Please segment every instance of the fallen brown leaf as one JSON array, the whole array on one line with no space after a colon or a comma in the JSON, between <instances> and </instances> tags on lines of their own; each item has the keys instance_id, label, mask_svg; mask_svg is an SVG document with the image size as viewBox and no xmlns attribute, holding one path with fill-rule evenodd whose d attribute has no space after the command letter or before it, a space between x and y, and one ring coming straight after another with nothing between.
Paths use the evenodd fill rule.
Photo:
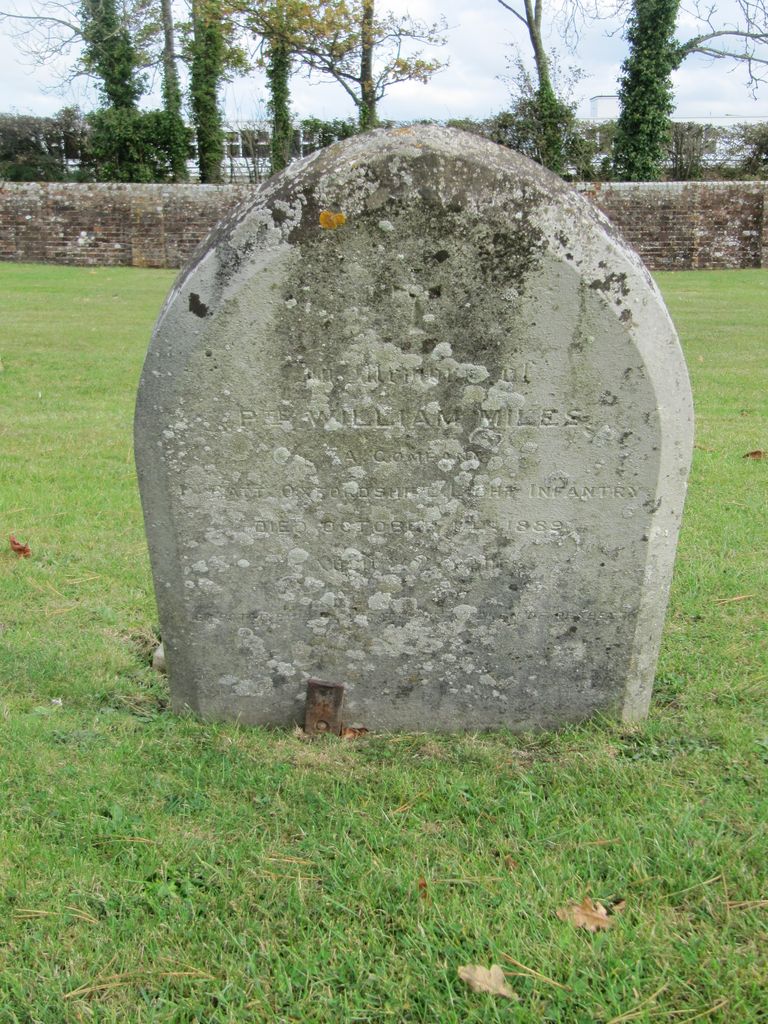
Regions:
<instances>
[{"instance_id":1,"label":"fallen brown leaf","mask_svg":"<svg viewBox=\"0 0 768 1024\"><path fill-rule=\"evenodd\" d=\"M557 917L562 921L571 923L576 927L580 927L592 932L609 929L613 923L613 916L609 916L608 912L602 904L594 901L587 895L580 904L573 903L556 911ZM625 906L625 901L621 901L614 906L615 911L623 910Z\"/></svg>"},{"instance_id":2,"label":"fallen brown leaf","mask_svg":"<svg viewBox=\"0 0 768 1024\"><path fill-rule=\"evenodd\" d=\"M10 544L11 550L23 558L27 558L31 556L31 550L29 544L23 544L17 540L15 536L11 533L10 538Z\"/></svg>"},{"instance_id":3,"label":"fallen brown leaf","mask_svg":"<svg viewBox=\"0 0 768 1024\"><path fill-rule=\"evenodd\" d=\"M764 450L754 450L744 454L743 458L747 459L760 460L764 459L768 457L768 453Z\"/></svg>"},{"instance_id":4,"label":"fallen brown leaf","mask_svg":"<svg viewBox=\"0 0 768 1024\"><path fill-rule=\"evenodd\" d=\"M424 901L429 901L429 894L426 880L423 876L418 878L417 886L420 899Z\"/></svg>"},{"instance_id":5,"label":"fallen brown leaf","mask_svg":"<svg viewBox=\"0 0 768 1024\"><path fill-rule=\"evenodd\" d=\"M368 734L369 730L364 727L354 727L350 726L342 728L341 737L344 740L353 740L364 736Z\"/></svg>"},{"instance_id":6,"label":"fallen brown leaf","mask_svg":"<svg viewBox=\"0 0 768 1024\"><path fill-rule=\"evenodd\" d=\"M493 964L490 969L477 965L469 965L458 967L459 978L469 985L472 990L476 992L493 994L512 999L519 999L518 995L507 986L503 970L499 965Z\"/></svg>"}]
</instances>

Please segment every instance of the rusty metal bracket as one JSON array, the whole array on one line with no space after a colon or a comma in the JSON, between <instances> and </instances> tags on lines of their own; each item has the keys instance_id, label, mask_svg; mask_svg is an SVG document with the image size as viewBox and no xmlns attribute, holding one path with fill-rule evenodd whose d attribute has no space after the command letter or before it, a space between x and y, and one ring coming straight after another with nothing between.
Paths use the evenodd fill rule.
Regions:
<instances>
[{"instance_id":1,"label":"rusty metal bracket","mask_svg":"<svg viewBox=\"0 0 768 1024\"><path fill-rule=\"evenodd\" d=\"M344 695L344 685L340 683L324 681L316 678L310 678L307 682L307 689L304 731L309 736L315 736L327 734L340 735L342 727L341 713Z\"/></svg>"}]
</instances>

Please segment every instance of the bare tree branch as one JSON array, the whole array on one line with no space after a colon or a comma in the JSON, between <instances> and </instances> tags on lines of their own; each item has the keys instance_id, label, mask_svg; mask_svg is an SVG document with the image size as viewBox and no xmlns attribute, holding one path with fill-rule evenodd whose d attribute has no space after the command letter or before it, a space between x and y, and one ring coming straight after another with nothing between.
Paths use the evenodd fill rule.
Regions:
<instances>
[{"instance_id":1,"label":"bare tree branch","mask_svg":"<svg viewBox=\"0 0 768 1024\"><path fill-rule=\"evenodd\" d=\"M699 31L679 44L679 55L681 64L688 56L697 53L712 59L728 60L745 68L750 90L754 94L758 82L768 81L768 74L762 73L761 68L768 65L768 0L735 0L727 5L717 0L688 0L680 9L680 14L697 23ZM632 0L521 0L496 0L526 28L537 75L541 84L543 70L546 77L549 58L543 43L546 20L555 26L570 49L575 49L583 25L588 21L626 18L633 5Z\"/></svg>"},{"instance_id":2,"label":"bare tree branch","mask_svg":"<svg viewBox=\"0 0 768 1024\"><path fill-rule=\"evenodd\" d=\"M500 5L514 15L521 23L527 27L528 23L525 16L521 14L505 0L496 0Z\"/></svg>"},{"instance_id":3,"label":"bare tree branch","mask_svg":"<svg viewBox=\"0 0 768 1024\"><path fill-rule=\"evenodd\" d=\"M366 44L361 19L364 5L347 9L337 30L329 33L327 26L318 20L302 25L291 41L291 48L310 76L315 73L331 77L342 86L361 114L383 97L391 86L410 80L425 82L445 64L441 60L424 58L422 50L414 50L407 44L441 45L445 42L441 34L446 25L442 21L432 25L421 22L408 15L386 14L373 20L372 47L375 57L375 74L366 74L363 69L363 53Z\"/></svg>"},{"instance_id":4,"label":"bare tree branch","mask_svg":"<svg viewBox=\"0 0 768 1024\"><path fill-rule=\"evenodd\" d=\"M22 21L38 23L42 20L49 24L63 27L69 30L75 36L81 37L82 33L80 27L66 21L50 16L48 16L43 19L39 17L30 15L23 15L12 12L8 12L0 10L0 19L6 19L16 21Z\"/></svg>"},{"instance_id":5,"label":"bare tree branch","mask_svg":"<svg viewBox=\"0 0 768 1024\"><path fill-rule=\"evenodd\" d=\"M697 47L695 52L718 59L726 58L738 61L755 63L757 64L768 65L768 57L760 57L748 52L740 53L736 53L732 51L722 50L706 47Z\"/></svg>"},{"instance_id":6,"label":"bare tree branch","mask_svg":"<svg viewBox=\"0 0 768 1024\"><path fill-rule=\"evenodd\" d=\"M0 8L0 23L8 22L10 31L21 54L36 66L49 65L71 55L84 41L84 25L78 16L80 9L75 0L37 0L29 8L30 13L23 13L14 5ZM156 66L159 60L157 45L161 27L151 0L131 0L122 5L122 16L131 33L142 59L141 64L144 69ZM91 77L91 71L86 67L81 55L76 54L67 71L58 75L63 86L82 76Z\"/></svg>"},{"instance_id":7,"label":"bare tree branch","mask_svg":"<svg viewBox=\"0 0 768 1024\"><path fill-rule=\"evenodd\" d=\"M696 52L701 52L704 45L712 40L719 38L746 39L750 40L754 43L768 43L768 34L757 34L741 30L720 30L694 37L683 44L681 48L686 54Z\"/></svg>"}]
</instances>

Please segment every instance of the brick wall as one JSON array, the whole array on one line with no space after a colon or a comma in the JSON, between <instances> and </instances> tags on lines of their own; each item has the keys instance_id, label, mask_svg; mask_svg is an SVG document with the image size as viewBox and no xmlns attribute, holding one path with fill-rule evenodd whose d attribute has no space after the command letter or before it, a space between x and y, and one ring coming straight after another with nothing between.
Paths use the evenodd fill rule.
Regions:
<instances>
[{"instance_id":1,"label":"brick wall","mask_svg":"<svg viewBox=\"0 0 768 1024\"><path fill-rule=\"evenodd\" d=\"M0 188L0 260L63 263L75 265L112 265L154 267L179 267L213 226L233 205L254 191L248 186L89 184L61 183L5 183Z\"/></svg>"},{"instance_id":2,"label":"brick wall","mask_svg":"<svg viewBox=\"0 0 768 1024\"><path fill-rule=\"evenodd\" d=\"M0 260L64 263L78 265L128 265L148 267L179 267L212 227L234 204L254 192L251 186L6 183L0 186ZM768 182L696 182L688 183L586 183L577 187L610 217L652 269L676 269L768 267Z\"/></svg>"},{"instance_id":3,"label":"brick wall","mask_svg":"<svg viewBox=\"0 0 768 1024\"><path fill-rule=\"evenodd\" d=\"M579 190L590 199L614 222L652 270L705 269L726 269L768 266L768 182L660 182L656 183L585 183L578 186Z\"/></svg>"}]
</instances>

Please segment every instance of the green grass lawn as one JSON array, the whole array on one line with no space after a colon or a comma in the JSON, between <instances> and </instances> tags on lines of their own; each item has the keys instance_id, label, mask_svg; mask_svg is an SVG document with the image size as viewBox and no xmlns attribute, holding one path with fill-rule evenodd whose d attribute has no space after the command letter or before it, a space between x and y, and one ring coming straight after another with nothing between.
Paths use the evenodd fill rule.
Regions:
<instances>
[{"instance_id":1,"label":"green grass lawn","mask_svg":"<svg viewBox=\"0 0 768 1024\"><path fill-rule=\"evenodd\" d=\"M173 717L167 710L165 682L147 667L156 618L131 452L131 420L139 370L154 318L172 279L170 272L0 265L0 766L0 1024L93 1022L496 1022L755 1022L768 1020L768 765L767 676L768 462L741 458L749 450L768 448L768 273L761 271L659 275L687 352L697 409L697 447L651 717L641 728L601 721L553 735L381 736L350 743L329 739L309 745L290 735ZM627 901L610 930L592 935L557 919L556 909L588 895L610 906ZM456 975L459 965L504 965L520 1001L473 993ZM31 545L33 557L21 560L7 548L11 531Z\"/></svg>"}]
</instances>

